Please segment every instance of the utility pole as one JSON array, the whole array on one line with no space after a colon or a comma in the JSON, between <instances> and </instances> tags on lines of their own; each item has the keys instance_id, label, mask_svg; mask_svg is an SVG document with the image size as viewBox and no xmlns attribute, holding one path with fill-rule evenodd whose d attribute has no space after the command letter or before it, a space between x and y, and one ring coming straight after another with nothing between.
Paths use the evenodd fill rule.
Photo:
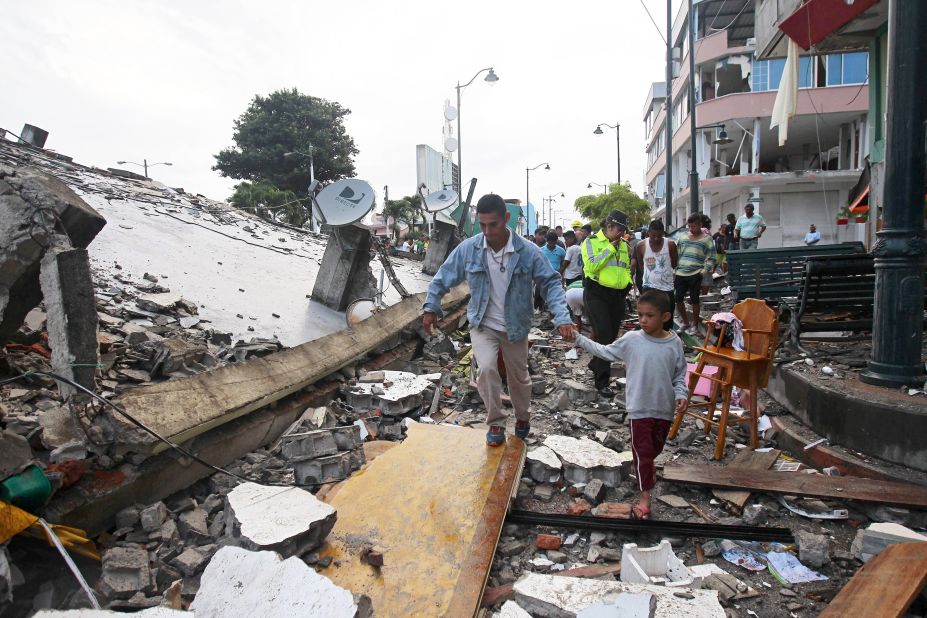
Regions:
<instances>
[{"instance_id":1,"label":"utility pole","mask_svg":"<svg viewBox=\"0 0 927 618\"><path fill-rule=\"evenodd\" d=\"M691 166L689 186L690 192L690 214L699 212L699 175L697 165L696 105L694 80L695 76L695 21L693 0L688 0L688 36L689 42L688 46L689 64L689 103Z\"/></svg>"},{"instance_id":2,"label":"utility pole","mask_svg":"<svg viewBox=\"0 0 927 618\"><path fill-rule=\"evenodd\" d=\"M673 71L672 60L672 0L667 0L666 15L667 28L666 33L666 87L665 110L665 157L666 161L665 170L665 211L666 227L668 231L672 228L673 215L672 210L672 195L673 191L672 176L672 86Z\"/></svg>"},{"instance_id":3,"label":"utility pole","mask_svg":"<svg viewBox=\"0 0 927 618\"><path fill-rule=\"evenodd\" d=\"M892 0L889 4L888 51L887 120L883 209L884 226L873 249L876 276L872 352L868 367L860 376L863 382L892 387L903 385L922 386L925 379L925 370L921 356L923 332L922 311L924 295L924 274L927 249L923 216L925 169L925 124L927 120L927 83L923 79L927 69L927 42L923 35L927 28L927 3L920 0Z\"/></svg>"}]
</instances>

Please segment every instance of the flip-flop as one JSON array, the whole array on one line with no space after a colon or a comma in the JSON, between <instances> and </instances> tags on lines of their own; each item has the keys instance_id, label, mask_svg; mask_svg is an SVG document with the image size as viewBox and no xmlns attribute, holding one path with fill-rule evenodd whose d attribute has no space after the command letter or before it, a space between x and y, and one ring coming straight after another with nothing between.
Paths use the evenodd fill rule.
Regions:
<instances>
[{"instance_id":1,"label":"flip-flop","mask_svg":"<svg viewBox=\"0 0 927 618\"><path fill-rule=\"evenodd\" d=\"M651 510L647 507L643 506L639 504L636 504L632 506L630 513L630 518L633 520L650 520Z\"/></svg>"}]
</instances>

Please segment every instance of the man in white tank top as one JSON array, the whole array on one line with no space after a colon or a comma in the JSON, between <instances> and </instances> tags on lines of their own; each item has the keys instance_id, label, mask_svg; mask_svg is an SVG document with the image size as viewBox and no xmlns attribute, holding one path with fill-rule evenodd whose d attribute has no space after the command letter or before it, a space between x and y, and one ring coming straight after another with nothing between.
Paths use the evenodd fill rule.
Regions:
<instances>
[{"instance_id":1,"label":"man in white tank top","mask_svg":"<svg viewBox=\"0 0 927 618\"><path fill-rule=\"evenodd\" d=\"M641 290L657 290L667 294L672 306L675 306L674 281L674 270L678 262L678 256L676 244L672 241L664 237L665 226L661 220L652 220L649 226L647 240L637 243L632 254L631 265L632 276ZM673 322L671 318L664 326L664 330L672 331Z\"/></svg>"}]
</instances>

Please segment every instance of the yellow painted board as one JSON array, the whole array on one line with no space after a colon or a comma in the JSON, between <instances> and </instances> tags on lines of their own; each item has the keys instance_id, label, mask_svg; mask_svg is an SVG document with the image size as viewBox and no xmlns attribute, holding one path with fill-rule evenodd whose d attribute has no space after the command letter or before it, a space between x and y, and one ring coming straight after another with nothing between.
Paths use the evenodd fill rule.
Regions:
<instances>
[{"instance_id":1,"label":"yellow painted board","mask_svg":"<svg viewBox=\"0 0 927 618\"><path fill-rule=\"evenodd\" d=\"M475 616L513 490L517 485L526 454L523 442L511 436L505 447L487 447L483 431L454 427L417 424L411 426L402 445L380 455L376 460L346 482L330 502L337 511L337 522L320 554L333 557L333 563L322 572L341 587L370 596L377 617ZM384 564L379 570L360 561L360 553L367 544L383 549Z\"/></svg>"}]
</instances>

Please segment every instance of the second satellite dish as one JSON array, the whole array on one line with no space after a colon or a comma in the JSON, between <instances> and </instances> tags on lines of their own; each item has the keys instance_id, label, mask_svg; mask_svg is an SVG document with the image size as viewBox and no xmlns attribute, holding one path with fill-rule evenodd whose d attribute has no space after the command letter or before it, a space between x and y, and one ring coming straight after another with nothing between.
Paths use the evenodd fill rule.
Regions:
<instances>
[{"instance_id":1,"label":"second satellite dish","mask_svg":"<svg viewBox=\"0 0 927 618\"><path fill-rule=\"evenodd\" d=\"M458 140L453 137L449 137L444 141L445 149L449 152L453 152L457 150L458 146Z\"/></svg>"},{"instance_id":2,"label":"second satellite dish","mask_svg":"<svg viewBox=\"0 0 927 618\"><path fill-rule=\"evenodd\" d=\"M432 213L440 211L452 206L456 206L458 202L459 197L457 192L447 189L431 192L423 200L425 210Z\"/></svg>"},{"instance_id":3,"label":"second satellite dish","mask_svg":"<svg viewBox=\"0 0 927 618\"><path fill-rule=\"evenodd\" d=\"M370 184L363 180L357 179L341 179L327 186L318 193L315 198L315 203L322 215L323 223L333 226L348 225L359 221L373 208L375 200L375 193Z\"/></svg>"},{"instance_id":4,"label":"second satellite dish","mask_svg":"<svg viewBox=\"0 0 927 618\"><path fill-rule=\"evenodd\" d=\"M458 116L458 112L456 108L452 106L447 106L444 111L444 116L446 120L451 121L455 120Z\"/></svg>"}]
</instances>

